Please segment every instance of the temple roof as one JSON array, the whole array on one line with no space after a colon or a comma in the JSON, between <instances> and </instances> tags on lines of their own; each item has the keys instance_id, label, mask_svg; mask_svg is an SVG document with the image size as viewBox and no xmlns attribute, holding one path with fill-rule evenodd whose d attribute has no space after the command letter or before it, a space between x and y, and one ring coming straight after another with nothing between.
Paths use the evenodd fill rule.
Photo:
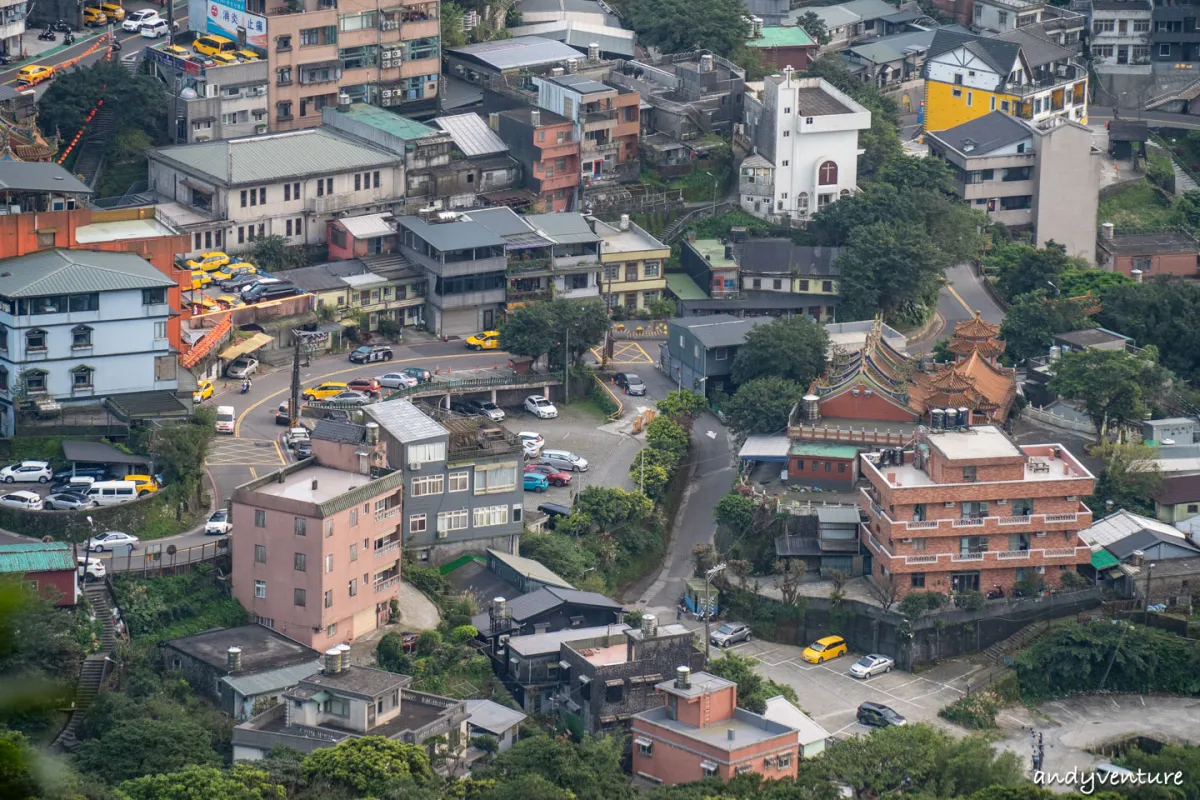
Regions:
<instances>
[{"instance_id":1,"label":"temple roof","mask_svg":"<svg viewBox=\"0 0 1200 800\"><path fill-rule=\"evenodd\" d=\"M1001 326L982 320L980 310L974 310L972 319L955 324L954 336L967 339L987 339L996 337L999 333Z\"/></svg>"},{"instance_id":2,"label":"temple roof","mask_svg":"<svg viewBox=\"0 0 1200 800\"><path fill-rule=\"evenodd\" d=\"M948 341L947 347L953 353L962 357L967 357L976 351L987 358L994 359L1004 352L1007 343L1003 340L990 338L981 340L966 339L955 336Z\"/></svg>"},{"instance_id":3,"label":"temple roof","mask_svg":"<svg viewBox=\"0 0 1200 800\"><path fill-rule=\"evenodd\" d=\"M915 369L913 362L904 354L894 349L882 335L882 319L877 319L862 348L854 353L835 352L825 375L813 383L810 392L823 399L837 395L865 381L894 403L903 407L908 407L909 376Z\"/></svg>"},{"instance_id":4,"label":"temple roof","mask_svg":"<svg viewBox=\"0 0 1200 800\"><path fill-rule=\"evenodd\" d=\"M975 352L963 361L942 367L935 374L921 373L915 376L912 397L912 406L920 415L932 408L951 407L966 407L978 412L985 412L994 421L1002 423L1016 394L1016 371L997 366L979 353Z\"/></svg>"}]
</instances>

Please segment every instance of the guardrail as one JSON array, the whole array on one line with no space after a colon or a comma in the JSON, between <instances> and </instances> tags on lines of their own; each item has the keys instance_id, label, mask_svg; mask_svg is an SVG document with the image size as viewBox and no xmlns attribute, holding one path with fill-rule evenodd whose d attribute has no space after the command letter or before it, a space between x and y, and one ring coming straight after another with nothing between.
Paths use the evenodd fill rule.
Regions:
<instances>
[{"instance_id":1,"label":"guardrail","mask_svg":"<svg viewBox=\"0 0 1200 800\"><path fill-rule=\"evenodd\" d=\"M133 574L142 576L172 574L200 563L210 562L230 555L230 537L226 536L202 544L178 549L175 545L152 542L146 542L138 552L131 551L125 555L91 553L93 557L103 558L107 571Z\"/></svg>"},{"instance_id":2,"label":"guardrail","mask_svg":"<svg viewBox=\"0 0 1200 800\"><path fill-rule=\"evenodd\" d=\"M598 384L617 404L617 410L607 416L610 422L615 421L624 415L624 403L616 393L612 391L606 383L596 374L592 375Z\"/></svg>"},{"instance_id":3,"label":"guardrail","mask_svg":"<svg viewBox=\"0 0 1200 800\"><path fill-rule=\"evenodd\" d=\"M424 383L411 387L403 387L395 390L388 395L387 400L416 396L439 394L451 394L513 386L554 385L562 383L562 376L536 373L525 375L514 374L482 378L475 378Z\"/></svg>"}]
</instances>

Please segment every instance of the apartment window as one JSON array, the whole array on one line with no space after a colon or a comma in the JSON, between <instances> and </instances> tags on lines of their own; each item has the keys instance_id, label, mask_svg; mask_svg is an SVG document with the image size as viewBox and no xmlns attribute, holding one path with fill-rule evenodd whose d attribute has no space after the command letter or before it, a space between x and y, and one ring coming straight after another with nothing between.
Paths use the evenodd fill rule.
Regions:
<instances>
[{"instance_id":1,"label":"apartment window","mask_svg":"<svg viewBox=\"0 0 1200 800\"><path fill-rule=\"evenodd\" d=\"M965 537L960 537L960 555L976 555L988 552L988 537L984 536L969 536Z\"/></svg>"},{"instance_id":2,"label":"apartment window","mask_svg":"<svg viewBox=\"0 0 1200 800\"><path fill-rule=\"evenodd\" d=\"M407 450L407 461L410 466L417 467L425 463L445 461L446 455L446 444L441 442L421 445L408 445Z\"/></svg>"},{"instance_id":3,"label":"apartment window","mask_svg":"<svg viewBox=\"0 0 1200 800\"><path fill-rule=\"evenodd\" d=\"M418 497L444 493L444 476L440 475L426 477L414 478L412 482L412 487L411 496Z\"/></svg>"},{"instance_id":4,"label":"apartment window","mask_svg":"<svg viewBox=\"0 0 1200 800\"><path fill-rule=\"evenodd\" d=\"M782 753L777 756L777 769L783 769L790 768L793 757L793 753L787 752L789 753Z\"/></svg>"},{"instance_id":5,"label":"apartment window","mask_svg":"<svg viewBox=\"0 0 1200 800\"><path fill-rule=\"evenodd\" d=\"M625 281L629 282L638 280L637 263L629 263L625 265Z\"/></svg>"},{"instance_id":6,"label":"apartment window","mask_svg":"<svg viewBox=\"0 0 1200 800\"><path fill-rule=\"evenodd\" d=\"M306 571L306 553L295 552L294 555L294 570L304 572Z\"/></svg>"},{"instance_id":7,"label":"apartment window","mask_svg":"<svg viewBox=\"0 0 1200 800\"><path fill-rule=\"evenodd\" d=\"M276 114L277 120L285 121L293 118L291 101L284 102L278 102L276 105ZM288 83L290 83L290 79L289 77Z\"/></svg>"},{"instance_id":8,"label":"apartment window","mask_svg":"<svg viewBox=\"0 0 1200 800\"><path fill-rule=\"evenodd\" d=\"M756 278L752 280L752 288L757 289L761 289L761 279Z\"/></svg>"},{"instance_id":9,"label":"apartment window","mask_svg":"<svg viewBox=\"0 0 1200 800\"><path fill-rule=\"evenodd\" d=\"M242 208L247 207L248 201L248 194L247 190L242 190L240 193L240 204Z\"/></svg>"},{"instance_id":10,"label":"apartment window","mask_svg":"<svg viewBox=\"0 0 1200 800\"><path fill-rule=\"evenodd\" d=\"M324 608L328 609L333 606L333 590L327 590L324 594Z\"/></svg>"},{"instance_id":11,"label":"apartment window","mask_svg":"<svg viewBox=\"0 0 1200 800\"><path fill-rule=\"evenodd\" d=\"M988 516L988 503L985 501L963 501L961 504L961 519L965 520L972 519L982 519Z\"/></svg>"},{"instance_id":12,"label":"apartment window","mask_svg":"<svg viewBox=\"0 0 1200 800\"><path fill-rule=\"evenodd\" d=\"M968 91L966 94L966 105L970 108L973 104L973 92Z\"/></svg>"},{"instance_id":13,"label":"apartment window","mask_svg":"<svg viewBox=\"0 0 1200 800\"><path fill-rule=\"evenodd\" d=\"M470 477L469 472L464 471L449 474L449 486L448 491L452 493L457 492L469 491L469 481Z\"/></svg>"},{"instance_id":14,"label":"apartment window","mask_svg":"<svg viewBox=\"0 0 1200 800\"><path fill-rule=\"evenodd\" d=\"M167 325L165 321L161 321L159 322L155 322L154 335L155 339L167 339Z\"/></svg>"},{"instance_id":15,"label":"apartment window","mask_svg":"<svg viewBox=\"0 0 1200 800\"><path fill-rule=\"evenodd\" d=\"M142 305L155 305L167 303L167 291L165 287L158 287L160 288L142 289Z\"/></svg>"},{"instance_id":16,"label":"apartment window","mask_svg":"<svg viewBox=\"0 0 1200 800\"><path fill-rule=\"evenodd\" d=\"M643 275L646 279L659 277L661 266L660 262L656 261L648 261L644 263Z\"/></svg>"},{"instance_id":17,"label":"apartment window","mask_svg":"<svg viewBox=\"0 0 1200 800\"><path fill-rule=\"evenodd\" d=\"M1158 53L1160 57L1169 57L1171 54L1171 45L1166 43L1161 43L1159 46Z\"/></svg>"},{"instance_id":18,"label":"apartment window","mask_svg":"<svg viewBox=\"0 0 1200 800\"><path fill-rule=\"evenodd\" d=\"M718 773L718 765L713 762L705 761L701 763L703 778L715 777Z\"/></svg>"},{"instance_id":19,"label":"apartment window","mask_svg":"<svg viewBox=\"0 0 1200 800\"><path fill-rule=\"evenodd\" d=\"M921 572L910 573L910 584L912 588L916 588L923 589L925 586L925 573Z\"/></svg>"},{"instance_id":20,"label":"apartment window","mask_svg":"<svg viewBox=\"0 0 1200 800\"><path fill-rule=\"evenodd\" d=\"M1104 33L1110 33L1114 31L1114 19L1102 20L1098 19L1093 21L1093 32L1097 34Z\"/></svg>"},{"instance_id":21,"label":"apartment window","mask_svg":"<svg viewBox=\"0 0 1200 800\"><path fill-rule=\"evenodd\" d=\"M286 231L285 235L289 238L293 236L293 227L292 220L288 219L286 222L285 231Z\"/></svg>"},{"instance_id":22,"label":"apartment window","mask_svg":"<svg viewBox=\"0 0 1200 800\"><path fill-rule=\"evenodd\" d=\"M437 531L439 535L458 530L466 530L469 524L468 513L466 509L446 512L440 512L437 517Z\"/></svg>"},{"instance_id":23,"label":"apartment window","mask_svg":"<svg viewBox=\"0 0 1200 800\"><path fill-rule=\"evenodd\" d=\"M302 607L306 607L306 590L301 588L293 588L294 595L293 602L295 606Z\"/></svg>"},{"instance_id":24,"label":"apartment window","mask_svg":"<svg viewBox=\"0 0 1200 800\"><path fill-rule=\"evenodd\" d=\"M1144 33L1150 31L1150 21L1146 20L1135 20L1133 23L1133 31L1136 33Z\"/></svg>"},{"instance_id":25,"label":"apartment window","mask_svg":"<svg viewBox=\"0 0 1200 800\"><path fill-rule=\"evenodd\" d=\"M652 757L653 753L653 743L651 740L643 738L638 738L637 741L639 755L646 757Z\"/></svg>"},{"instance_id":26,"label":"apartment window","mask_svg":"<svg viewBox=\"0 0 1200 800\"><path fill-rule=\"evenodd\" d=\"M719 361L728 359L728 348L724 347L714 348L714 360Z\"/></svg>"},{"instance_id":27,"label":"apartment window","mask_svg":"<svg viewBox=\"0 0 1200 800\"><path fill-rule=\"evenodd\" d=\"M255 563L259 563L266 564L266 545L255 545L254 550L254 559Z\"/></svg>"},{"instance_id":28,"label":"apartment window","mask_svg":"<svg viewBox=\"0 0 1200 800\"><path fill-rule=\"evenodd\" d=\"M998 21L1001 26L1006 25L1007 21L1007 12L1000 11L1002 12L998 12Z\"/></svg>"},{"instance_id":29,"label":"apartment window","mask_svg":"<svg viewBox=\"0 0 1200 800\"><path fill-rule=\"evenodd\" d=\"M353 562L357 561L358 557L358 543L354 543L350 545L349 554L349 560Z\"/></svg>"},{"instance_id":30,"label":"apartment window","mask_svg":"<svg viewBox=\"0 0 1200 800\"><path fill-rule=\"evenodd\" d=\"M284 184L284 202L290 202L292 198L291 195L291 184Z\"/></svg>"},{"instance_id":31,"label":"apartment window","mask_svg":"<svg viewBox=\"0 0 1200 800\"><path fill-rule=\"evenodd\" d=\"M350 510L349 519L349 523L350 527L354 527L358 525L358 516L359 512L357 508L355 508Z\"/></svg>"},{"instance_id":32,"label":"apartment window","mask_svg":"<svg viewBox=\"0 0 1200 800\"><path fill-rule=\"evenodd\" d=\"M380 171L373 171L372 176L373 188L381 188L381 175Z\"/></svg>"},{"instance_id":33,"label":"apartment window","mask_svg":"<svg viewBox=\"0 0 1200 800\"><path fill-rule=\"evenodd\" d=\"M332 637L336 635L337 631L337 627L336 622L327 626L326 633L328 637ZM343 714L344 717L347 714Z\"/></svg>"},{"instance_id":34,"label":"apartment window","mask_svg":"<svg viewBox=\"0 0 1200 800\"><path fill-rule=\"evenodd\" d=\"M266 528L266 514L265 510L257 509L256 508L254 518L254 526L258 528Z\"/></svg>"},{"instance_id":35,"label":"apartment window","mask_svg":"<svg viewBox=\"0 0 1200 800\"><path fill-rule=\"evenodd\" d=\"M914 538L911 542L911 547L913 551L924 551L926 548L926 538Z\"/></svg>"},{"instance_id":36,"label":"apartment window","mask_svg":"<svg viewBox=\"0 0 1200 800\"><path fill-rule=\"evenodd\" d=\"M73 388L87 388L93 386L93 369L86 366L81 366L71 370Z\"/></svg>"},{"instance_id":37,"label":"apartment window","mask_svg":"<svg viewBox=\"0 0 1200 800\"><path fill-rule=\"evenodd\" d=\"M277 37L277 52L283 52L290 51L292 48L291 35L285 35Z\"/></svg>"},{"instance_id":38,"label":"apartment window","mask_svg":"<svg viewBox=\"0 0 1200 800\"><path fill-rule=\"evenodd\" d=\"M990 99L990 110L996 110L996 96L992 96Z\"/></svg>"},{"instance_id":39,"label":"apartment window","mask_svg":"<svg viewBox=\"0 0 1200 800\"><path fill-rule=\"evenodd\" d=\"M334 558L333 554L326 554L324 561L324 572L327 574L332 572L334 567Z\"/></svg>"},{"instance_id":40,"label":"apartment window","mask_svg":"<svg viewBox=\"0 0 1200 800\"><path fill-rule=\"evenodd\" d=\"M427 521L426 514L410 514L409 527L410 534L422 533L426 532L426 525Z\"/></svg>"},{"instance_id":41,"label":"apartment window","mask_svg":"<svg viewBox=\"0 0 1200 800\"><path fill-rule=\"evenodd\" d=\"M256 580L254 584L254 596L258 599L265 599L266 593L266 582L261 580Z\"/></svg>"},{"instance_id":42,"label":"apartment window","mask_svg":"<svg viewBox=\"0 0 1200 800\"><path fill-rule=\"evenodd\" d=\"M354 597L357 595L357 591L358 579L356 578L350 580L348 584L348 593L350 597Z\"/></svg>"},{"instance_id":43,"label":"apartment window","mask_svg":"<svg viewBox=\"0 0 1200 800\"><path fill-rule=\"evenodd\" d=\"M963 467L962 478L964 482L973 482L977 481L977 467L973 466Z\"/></svg>"},{"instance_id":44,"label":"apartment window","mask_svg":"<svg viewBox=\"0 0 1200 800\"><path fill-rule=\"evenodd\" d=\"M506 504L501 506L483 507L474 509L474 527L478 528L503 525L508 523L509 508Z\"/></svg>"},{"instance_id":45,"label":"apartment window","mask_svg":"<svg viewBox=\"0 0 1200 800\"><path fill-rule=\"evenodd\" d=\"M354 176L354 191L360 191L362 187L361 184L361 180L362 176L357 173Z\"/></svg>"},{"instance_id":46,"label":"apartment window","mask_svg":"<svg viewBox=\"0 0 1200 800\"><path fill-rule=\"evenodd\" d=\"M25 387L28 393L40 393L46 391L46 380L47 372L40 370L30 370L25 373Z\"/></svg>"},{"instance_id":47,"label":"apartment window","mask_svg":"<svg viewBox=\"0 0 1200 800\"><path fill-rule=\"evenodd\" d=\"M833 281L822 281L822 292L827 293L833 293Z\"/></svg>"},{"instance_id":48,"label":"apartment window","mask_svg":"<svg viewBox=\"0 0 1200 800\"><path fill-rule=\"evenodd\" d=\"M1034 502L1032 498L1023 498L1019 499L1015 499L1011 501L1011 515L1019 517L1027 517L1032 515L1034 508Z\"/></svg>"},{"instance_id":49,"label":"apartment window","mask_svg":"<svg viewBox=\"0 0 1200 800\"><path fill-rule=\"evenodd\" d=\"M952 96L956 98L961 98L963 95L962 89L954 88L952 91Z\"/></svg>"},{"instance_id":50,"label":"apartment window","mask_svg":"<svg viewBox=\"0 0 1200 800\"><path fill-rule=\"evenodd\" d=\"M344 14L340 16L340 27L342 31L370 30L378 27L378 11L373 10L357 13Z\"/></svg>"},{"instance_id":51,"label":"apartment window","mask_svg":"<svg viewBox=\"0 0 1200 800\"><path fill-rule=\"evenodd\" d=\"M1001 110L1003 112L1009 112L1010 108L1010 101L1006 100L1002 100L1000 104Z\"/></svg>"},{"instance_id":52,"label":"apartment window","mask_svg":"<svg viewBox=\"0 0 1200 800\"><path fill-rule=\"evenodd\" d=\"M294 534L297 536L306 536L306 530L307 520L304 518L296 517L294 520Z\"/></svg>"},{"instance_id":53,"label":"apartment window","mask_svg":"<svg viewBox=\"0 0 1200 800\"><path fill-rule=\"evenodd\" d=\"M512 491L516 490L517 484L517 465L513 463L489 465L477 466L475 470L475 495Z\"/></svg>"}]
</instances>

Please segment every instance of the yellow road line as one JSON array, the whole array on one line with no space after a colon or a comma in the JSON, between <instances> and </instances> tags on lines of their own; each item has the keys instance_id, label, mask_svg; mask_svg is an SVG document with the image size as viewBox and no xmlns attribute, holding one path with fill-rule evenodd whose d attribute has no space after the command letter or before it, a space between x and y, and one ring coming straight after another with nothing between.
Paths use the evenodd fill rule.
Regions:
<instances>
[{"instance_id":1,"label":"yellow road line","mask_svg":"<svg viewBox=\"0 0 1200 800\"><path fill-rule=\"evenodd\" d=\"M252 478L257 478L256 469L252 466L248 468Z\"/></svg>"},{"instance_id":2,"label":"yellow road line","mask_svg":"<svg viewBox=\"0 0 1200 800\"><path fill-rule=\"evenodd\" d=\"M482 354L478 352L446 355L431 357L427 356L381 362L385 365L386 370L390 371L393 365L409 363L420 361L438 361L446 359L477 358ZM239 416L235 425L234 438L240 437L242 421L250 414L265 403L290 392L290 386L257 401L251 405ZM346 369L328 373L306 379L311 382L318 382L355 372L361 372L365 365L359 365ZM503 356L506 360L510 354L502 351L493 351L496 356Z\"/></svg>"},{"instance_id":3,"label":"yellow road line","mask_svg":"<svg viewBox=\"0 0 1200 800\"><path fill-rule=\"evenodd\" d=\"M970 307L956 291L951 284L947 282L945 286L950 293L962 306L968 313L973 314L975 310Z\"/></svg>"}]
</instances>

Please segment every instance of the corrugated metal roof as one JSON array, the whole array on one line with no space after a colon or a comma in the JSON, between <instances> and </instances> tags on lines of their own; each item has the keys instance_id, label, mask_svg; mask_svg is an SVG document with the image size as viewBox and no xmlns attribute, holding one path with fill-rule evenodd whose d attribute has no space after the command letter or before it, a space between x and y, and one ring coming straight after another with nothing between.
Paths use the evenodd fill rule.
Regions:
<instances>
[{"instance_id":1,"label":"corrugated metal roof","mask_svg":"<svg viewBox=\"0 0 1200 800\"><path fill-rule=\"evenodd\" d=\"M514 652L528 656L533 655L558 652L562 643L589 639L616 634L629 630L629 626L623 623L615 623L611 625L585 628L568 629L552 632L513 637L509 639L509 646Z\"/></svg>"},{"instance_id":2,"label":"corrugated metal roof","mask_svg":"<svg viewBox=\"0 0 1200 800\"><path fill-rule=\"evenodd\" d=\"M504 240L481 224L468 220L431 224L417 217L408 216L399 218L399 223L439 251L453 251L479 247L501 246L505 244Z\"/></svg>"},{"instance_id":3,"label":"corrugated metal roof","mask_svg":"<svg viewBox=\"0 0 1200 800\"><path fill-rule=\"evenodd\" d=\"M780 435L775 436L769 435L752 435L747 437L739 453L739 458L744 459L780 461L786 461L788 456L790 441L786 436Z\"/></svg>"},{"instance_id":4,"label":"corrugated metal roof","mask_svg":"<svg viewBox=\"0 0 1200 800\"><path fill-rule=\"evenodd\" d=\"M538 561L528 558L495 550L488 549L487 554L521 575L531 580L550 586L571 589L575 587Z\"/></svg>"},{"instance_id":5,"label":"corrugated metal roof","mask_svg":"<svg viewBox=\"0 0 1200 800\"><path fill-rule=\"evenodd\" d=\"M472 113L440 117L431 121L434 125L449 133L455 144L468 157L488 155L508 152L508 147L479 115Z\"/></svg>"},{"instance_id":6,"label":"corrugated metal roof","mask_svg":"<svg viewBox=\"0 0 1200 800\"><path fill-rule=\"evenodd\" d=\"M469 58L499 71L509 70L567 60L574 58L582 60L583 56L576 50L561 42L534 36L528 36L502 40L485 42L447 49L447 53Z\"/></svg>"},{"instance_id":7,"label":"corrugated metal roof","mask_svg":"<svg viewBox=\"0 0 1200 800\"><path fill-rule=\"evenodd\" d=\"M344 278L350 275L364 274L368 270L363 262L357 259L334 262L289 270L281 274L297 286L309 292L315 292L342 289L348 287Z\"/></svg>"},{"instance_id":8,"label":"corrugated metal roof","mask_svg":"<svg viewBox=\"0 0 1200 800\"><path fill-rule=\"evenodd\" d=\"M542 22L507 29L514 36L537 36L562 41L573 47L585 50L592 43L599 44L602 53L632 57L635 53L636 33L617 27L566 19Z\"/></svg>"},{"instance_id":9,"label":"corrugated metal roof","mask_svg":"<svg viewBox=\"0 0 1200 800\"><path fill-rule=\"evenodd\" d=\"M1178 539L1185 539L1184 534L1171 525L1121 509L1095 523L1090 527L1079 532L1080 538L1089 545L1107 546L1140 531L1147 530Z\"/></svg>"},{"instance_id":10,"label":"corrugated metal roof","mask_svg":"<svg viewBox=\"0 0 1200 800\"><path fill-rule=\"evenodd\" d=\"M0 191L56 192L78 194L92 194L93 190L61 166L54 163L36 162L0 161Z\"/></svg>"},{"instance_id":11,"label":"corrugated metal roof","mask_svg":"<svg viewBox=\"0 0 1200 800\"><path fill-rule=\"evenodd\" d=\"M227 185L269 182L295 177L306 177L395 164L399 157L395 154L349 139L328 128L313 128L301 131L231 140L223 140L160 148L149 151L150 158L168 161L191 173Z\"/></svg>"},{"instance_id":12,"label":"corrugated metal roof","mask_svg":"<svg viewBox=\"0 0 1200 800\"><path fill-rule=\"evenodd\" d=\"M364 441L366 430L365 426L343 421L322 419L318 421L310 438L356 445Z\"/></svg>"},{"instance_id":13,"label":"corrugated metal roof","mask_svg":"<svg viewBox=\"0 0 1200 800\"><path fill-rule=\"evenodd\" d=\"M65 570L74 571L76 567L70 545L62 542L34 542L16 544L0 545L0 573L9 574Z\"/></svg>"},{"instance_id":14,"label":"corrugated metal roof","mask_svg":"<svg viewBox=\"0 0 1200 800\"><path fill-rule=\"evenodd\" d=\"M829 739L830 733L781 695L766 700L766 708L763 716L767 719L786 726L797 731L801 745L813 744Z\"/></svg>"},{"instance_id":15,"label":"corrugated metal roof","mask_svg":"<svg viewBox=\"0 0 1200 800\"><path fill-rule=\"evenodd\" d=\"M505 207L471 210L466 213L465 218L483 226L498 236L505 237L533 232L527 220L516 214L511 208Z\"/></svg>"},{"instance_id":16,"label":"corrugated metal roof","mask_svg":"<svg viewBox=\"0 0 1200 800\"><path fill-rule=\"evenodd\" d=\"M236 692L244 696L250 697L296 686L302 680L313 674L319 673L322 667L322 660L316 660L247 675L228 676L222 677L221 682L229 686Z\"/></svg>"},{"instance_id":17,"label":"corrugated metal roof","mask_svg":"<svg viewBox=\"0 0 1200 800\"><path fill-rule=\"evenodd\" d=\"M81 250L47 250L21 256L0 260L0 295L10 298L46 296L175 286L176 282L168 278L150 263L134 253Z\"/></svg>"},{"instance_id":18,"label":"corrugated metal roof","mask_svg":"<svg viewBox=\"0 0 1200 800\"><path fill-rule=\"evenodd\" d=\"M526 719L527 715L517 710L503 706L490 700L475 699L466 701L468 715L467 720L468 724L498 735L502 734Z\"/></svg>"},{"instance_id":19,"label":"corrugated metal roof","mask_svg":"<svg viewBox=\"0 0 1200 800\"><path fill-rule=\"evenodd\" d=\"M369 405L364 408L365 413L377 423L394 438L403 443L420 441L448 435L448 431L420 410L408 400L400 399Z\"/></svg>"},{"instance_id":20,"label":"corrugated metal roof","mask_svg":"<svg viewBox=\"0 0 1200 800\"><path fill-rule=\"evenodd\" d=\"M583 215L576 213L548 213L544 214L525 215L525 221L557 244L569 244L593 242L597 242L601 239L591 228Z\"/></svg>"},{"instance_id":21,"label":"corrugated metal roof","mask_svg":"<svg viewBox=\"0 0 1200 800\"><path fill-rule=\"evenodd\" d=\"M584 75L574 74L548 78L548 82L567 88L584 95L599 93L616 92L615 88L597 81Z\"/></svg>"},{"instance_id":22,"label":"corrugated metal roof","mask_svg":"<svg viewBox=\"0 0 1200 800\"><path fill-rule=\"evenodd\" d=\"M392 215L388 213L383 213L343 218L337 220L352 237L359 238L386 236L392 234L394 230L388 221L392 219Z\"/></svg>"},{"instance_id":23,"label":"corrugated metal roof","mask_svg":"<svg viewBox=\"0 0 1200 800\"><path fill-rule=\"evenodd\" d=\"M348 110L336 112L345 114L356 121L375 128L388 134L407 141L439 135L438 131L426 125L383 108L365 103L352 103Z\"/></svg>"}]
</instances>

